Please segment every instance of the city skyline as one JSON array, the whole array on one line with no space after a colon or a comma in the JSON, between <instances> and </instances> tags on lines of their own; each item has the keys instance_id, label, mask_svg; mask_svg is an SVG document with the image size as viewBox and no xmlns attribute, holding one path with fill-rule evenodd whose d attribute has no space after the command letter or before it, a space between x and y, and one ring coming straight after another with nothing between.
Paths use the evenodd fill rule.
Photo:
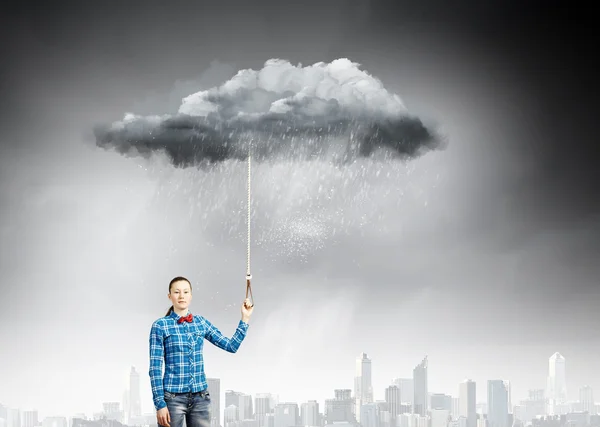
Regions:
<instances>
[{"instance_id":1,"label":"city skyline","mask_svg":"<svg viewBox=\"0 0 600 427\"><path fill-rule=\"evenodd\" d=\"M311 401L317 401L320 407L324 407L326 400L331 399L334 390L347 390L351 393L354 406L359 402L357 391L351 387L340 386L332 388L329 392L321 391L320 394L326 396L320 399L306 395L303 399L287 399L276 391L265 390L254 392L224 386L223 378L207 377L210 385L217 381L219 385L219 395L221 403L215 406L219 412L222 421L225 408L225 396L228 391L233 391L249 395L254 399L263 394L270 394L276 397L280 403L287 402L300 404ZM451 392L431 389L428 393L428 400L433 395L438 394L447 395L460 400L462 387L466 380L474 383L476 388L476 413L480 413L479 405L486 404L490 398L488 383L500 382L501 386L505 387L507 382L514 383L510 378L491 378L478 382L467 378L456 384L456 392ZM123 399L107 399L97 404L97 410L87 411L73 408L71 412L65 414L47 413L35 407L25 409L8 405L0 399L0 404L10 408L37 412L41 418L60 416L71 417L75 414L84 414L91 418L96 414L102 413L101 406L117 401L124 418L132 408L128 407L130 396L136 395L128 388L122 393ZM549 381L545 387L526 386L527 393L516 398L512 396L512 385L506 402L508 410L512 413L512 406L518 405L518 402L531 398L531 393L541 389L546 399L553 399L553 389ZM355 365L354 388L360 379L359 367L366 362L369 366L366 380L363 385L368 386L374 382L369 380L373 361L366 352L361 352L355 359ZM386 388L392 385L397 381L409 379L414 382L414 375L409 377L391 378L386 386L382 388L371 386L373 393L373 398L367 398L365 403L386 400ZM568 405L575 402L580 402L582 397L587 395L592 396L594 388L587 384L570 386L574 390L572 399L567 399L561 402ZM126 379L127 386L138 382L140 395L148 394L143 392L143 381L139 381L139 372L135 367L131 366ZM152 399L142 399L140 410L133 409L134 416L150 415L154 413ZM565 359L560 352L555 352L547 360L546 372L551 372L554 368L557 356L561 359L564 367ZM427 387L430 388L428 371L430 366L429 357L425 356L420 362L415 365L413 372L423 367L427 373ZM563 369L562 373L565 377L567 388L569 383L567 372ZM405 397L400 396L402 404L410 400ZM457 409L461 416L464 409L460 405ZM427 407L424 412L434 409ZM547 403L550 412L551 404ZM413 399L412 393L408 398ZM600 406L600 399L596 404Z\"/></svg>"}]
</instances>

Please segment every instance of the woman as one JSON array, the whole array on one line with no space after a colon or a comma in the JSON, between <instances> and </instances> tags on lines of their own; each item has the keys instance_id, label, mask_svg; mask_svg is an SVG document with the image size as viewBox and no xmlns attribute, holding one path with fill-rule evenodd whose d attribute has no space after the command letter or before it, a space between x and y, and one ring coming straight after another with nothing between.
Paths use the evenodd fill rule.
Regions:
<instances>
[{"instance_id":1,"label":"woman","mask_svg":"<svg viewBox=\"0 0 600 427\"><path fill-rule=\"evenodd\" d=\"M192 314L188 308L192 298L191 284L185 277L176 277L170 282L168 296L172 304L165 316L158 319L152 324L150 335L150 363L149 372L154 404L157 411L157 419L159 426L170 427L182 427L185 416L187 427L210 427L210 396L207 389L207 383L204 371L203 352L203 342L205 338L214 345L231 353L235 353L239 348L247 333L249 322L253 309L249 299L245 300L241 308L242 317L232 338L227 338L203 316ZM163 360L165 364L165 373L162 377Z\"/></svg>"}]
</instances>

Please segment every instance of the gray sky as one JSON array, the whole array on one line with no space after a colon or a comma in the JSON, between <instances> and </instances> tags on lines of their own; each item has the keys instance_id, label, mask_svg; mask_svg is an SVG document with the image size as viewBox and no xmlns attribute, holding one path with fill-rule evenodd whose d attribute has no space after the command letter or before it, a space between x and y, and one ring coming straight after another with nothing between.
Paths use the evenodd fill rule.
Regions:
<instances>
[{"instance_id":1,"label":"gray sky","mask_svg":"<svg viewBox=\"0 0 600 427\"><path fill-rule=\"evenodd\" d=\"M193 310L204 315L230 336L234 331L245 290L245 165L227 162L210 171L173 169L165 159L126 157L95 147L90 136L93 125L122 119L125 113L158 114L176 111L182 97L223 83L240 69L261 67L271 57L306 65L348 56L403 99L410 112L441 124L451 138L448 148L406 163L364 160L340 169L323 162L255 165L252 270L256 308L249 334L238 355L230 355L209 346L206 351L207 375L221 378L221 390L279 393L281 400L301 401L331 397L334 388L353 388L354 359L362 350L372 357L375 398L382 399L391 378L408 376L426 353L430 358L430 391L458 394L458 382L468 377L478 381L478 400L485 400L486 379L503 378L513 382L513 402L525 396L528 388L544 388L548 357L557 350L566 356L569 394L576 398L580 385L589 384L600 392L598 325L598 204L591 192L597 189L585 104L574 101L586 77L569 75L546 62L563 51L540 53L539 38L526 37L518 19L502 40L493 35L502 19L511 19L512 9L471 9L466 2L450 12L402 7L393 10L381 3L361 1L350 7L340 0L295 7L278 3L250 6L241 2L201 8L119 6L119 15L111 8L83 10L81 4L59 6L48 14L16 10L9 42L1 47L11 66L3 75L5 99L0 150L0 261L2 290L0 340L8 345L0 356L0 404L37 409L44 415L100 410L103 401L121 400L129 367L134 364L142 374L143 411L153 410L147 372L149 327L168 308L167 283L176 275L188 276L194 284ZM555 71L540 79L536 67ZM571 88L555 87L555 81L569 82Z\"/></svg>"}]
</instances>

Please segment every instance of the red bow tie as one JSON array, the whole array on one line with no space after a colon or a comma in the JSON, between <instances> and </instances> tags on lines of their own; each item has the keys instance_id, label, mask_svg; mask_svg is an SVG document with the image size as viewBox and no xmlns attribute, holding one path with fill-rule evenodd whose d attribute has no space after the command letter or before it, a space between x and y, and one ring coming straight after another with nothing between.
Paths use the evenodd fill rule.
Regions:
<instances>
[{"instance_id":1,"label":"red bow tie","mask_svg":"<svg viewBox=\"0 0 600 427\"><path fill-rule=\"evenodd\" d=\"M179 325L180 324L184 322L187 322L192 323L193 321L193 316L191 313L184 317L181 317L178 321Z\"/></svg>"}]
</instances>

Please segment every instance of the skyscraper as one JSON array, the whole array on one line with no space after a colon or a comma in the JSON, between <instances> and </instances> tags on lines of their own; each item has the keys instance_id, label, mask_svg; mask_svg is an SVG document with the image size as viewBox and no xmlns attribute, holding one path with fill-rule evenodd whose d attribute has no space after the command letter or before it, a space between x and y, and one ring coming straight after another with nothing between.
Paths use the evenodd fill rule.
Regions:
<instances>
[{"instance_id":1,"label":"skyscraper","mask_svg":"<svg viewBox=\"0 0 600 427\"><path fill-rule=\"evenodd\" d=\"M388 406L390 414L390 422L392 426L396 426L396 421L400 413L401 405L400 388L396 385L391 385L385 389L385 400Z\"/></svg>"},{"instance_id":2,"label":"skyscraper","mask_svg":"<svg viewBox=\"0 0 600 427\"><path fill-rule=\"evenodd\" d=\"M331 424L337 422L352 422L356 421L352 409L352 398L350 389L334 389L335 399L325 399L325 414L324 414L326 423Z\"/></svg>"},{"instance_id":3,"label":"skyscraper","mask_svg":"<svg viewBox=\"0 0 600 427\"><path fill-rule=\"evenodd\" d=\"M207 378L208 387L208 391L211 397L211 427L220 427L221 425L220 421L221 419L220 394L220 379L216 378Z\"/></svg>"},{"instance_id":4,"label":"skyscraper","mask_svg":"<svg viewBox=\"0 0 600 427\"><path fill-rule=\"evenodd\" d=\"M305 427L316 427L320 425L319 414L319 403L315 400L310 400L301 404L301 425Z\"/></svg>"},{"instance_id":5,"label":"skyscraper","mask_svg":"<svg viewBox=\"0 0 600 427\"><path fill-rule=\"evenodd\" d=\"M450 413L452 410L452 396L441 393L434 393L429 396L429 410L438 409L442 409L446 410Z\"/></svg>"},{"instance_id":6,"label":"skyscraper","mask_svg":"<svg viewBox=\"0 0 600 427\"><path fill-rule=\"evenodd\" d=\"M9 408L7 408L6 423L6 427L22 427L22 424L21 413L19 409Z\"/></svg>"},{"instance_id":7,"label":"skyscraper","mask_svg":"<svg viewBox=\"0 0 600 427\"><path fill-rule=\"evenodd\" d=\"M21 426L24 427L34 427L38 425L38 411L36 410L24 410L26 411L22 411L22 417Z\"/></svg>"},{"instance_id":8,"label":"skyscraper","mask_svg":"<svg viewBox=\"0 0 600 427\"><path fill-rule=\"evenodd\" d=\"M579 401L581 406L581 410L590 414L595 414L595 406L593 394L593 389L588 385L584 385L586 386L581 387L579 393Z\"/></svg>"},{"instance_id":9,"label":"skyscraper","mask_svg":"<svg viewBox=\"0 0 600 427\"><path fill-rule=\"evenodd\" d=\"M459 385L459 415L467 419L467 427L477 427L476 398L476 383L468 378Z\"/></svg>"},{"instance_id":10,"label":"skyscraper","mask_svg":"<svg viewBox=\"0 0 600 427\"><path fill-rule=\"evenodd\" d=\"M132 365L129 378L129 388L128 409L128 421L132 420L132 419L137 417L141 417L142 413L141 408L140 385L140 378L139 374Z\"/></svg>"},{"instance_id":11,"label":"skyscraper","mask_svg":"<svg viewBox=\"0 0 600 427\"><path fill-rule=\"evenodd\" d=\"M240 401L239 397L242 393L231 390L227 390L226 392L225 390L225 407L229 407L229 406L233 405L237 408L239 408L239 401Z\"/></svg>"},{"instance_id":12,"label":"skyscraper","mask_svg":"<svg viewBox=\"0 0 600 427\"><path fill-rule=\"evenodd\" d=\"M559 415L561 411L560 407L566 404L567 400L566 379L566 362L564 357L560 353L556 352L549 359L548 372L547 387L548 411L550 415Z\"/></svg>"},{"instance_id":13,"label":"skyscraper","mask_svg":"<svg viewBox=\"0 0 600 427\"><path fill-rule=\"evenodd\" d=\"M400 396L402 404L413 404L414 398L414 382L413 378L396 378L392 380L392 384L398 386L400 390Z\"/></svg>"},{"instance_id":14,"label":"skyscraper","mask_svg":"<svg viewBox=\"0 0 600 427\"><path fill-rule=\"evenodd\" d=\"M242 421L248 420L253 418L253 411L252 396L247 394L241 394L238 396L239 398L238 412L239 420Z\"/></svg>"},{"instance_id":15,"label":"skyscraper","mask_svg":"<svg viewBox=\"0 0 600 427\"><path fill-rule=\"evenodd\" d=\"M103 402L103 415L109 420L115 420L120 422L122 418L122 413L120 409L120 402ZM23 423L22 427L31 427L24 424Z\"/></svg>"},{"instance_id":16,"label":"skyscraper","mask_svg":"<svg viewBox=\"0 0 600 427\"><path fill-rule=\"evenodd\" d=\"M428 359L426 355L421 363L413 369L414 402L413 405L413 413L418 414L422 416L426 416L428 412L428 377L427 373L428 363Z\"/></svg>"},{"instance_id":17,"label":"skyscraper","mask_svg":"<svg viewBox=\"0 0 600 427\"><path fill-rule=\"evenodd\" d=\"M487 418L489 427L508 427L508 395L505 384L503 380L488 380L488 411Z\"/></svg>"},{"instance_id":18,"label":"skyscraper","mask_svg":"<svg viewBox=\"0 0 600 427\"><path fill-rule=\"evenodd\" d=\"M225 400L224 423L225 427L226 427L233 421L240 421L240 412L239 405L240 401L239 397L242 393L231 390L227 390L225 393Z\"/></svg>"},{"instance_id":19,"label":"skyscraper","mask_svg":"<svg viewBox=\"0 0 600 427\"><path fill-rule=\"evenodd\" d=\"M511 414L512 414L512 396L511 383L509 380L505 380L504 382L506 390L507 390L507 399L508 413Z\"/></svg>"},{"instance_id":20,"label":"skyscraper","mask_svg":"<svg viewBox=\"0 0 600 427\"><path fill-rule=\"evenodd\" d=\"M274 413L274 427L293 427L299 425L299 409L297 403L280 403L275 406Z\"/></svg>"},{"instance_id":21,"label":"skyscraper","mask_svg":"<svg viewBox=\"0 0 600 427\"><path fill-rule=\"evenodd\" d=\"M255 396L255 418L257 422L258 427L264 427L266 424L267 414L271 413L275 406L273 401L273 397L268 393L260 393Z\"/></svg>"},{"instance_id":22,"label":"skyscraper","mask_svg":"<svg viewBox=\"0 0 600 427\"><path fill-rule=\"evenodd\" d=\"M360 421L360 409L363 404L373 403L372 378L372 370L371 361L365 353L361 353L356 360L356 369L354 393L355 403L355 411L356 419Z\"/></svg>"},{"instance_id":23,"label":"skyscraper","mask_svg":"<svg viewBox=\"0 0 600 427\"><path fill-rule=\"evenodd\" d=\"M380 424L378 418L378 408L376 403L367 403L362 405L361 412L361 418L359 421L361 427L378 427Z\"/></svg>"}]
</instances>

